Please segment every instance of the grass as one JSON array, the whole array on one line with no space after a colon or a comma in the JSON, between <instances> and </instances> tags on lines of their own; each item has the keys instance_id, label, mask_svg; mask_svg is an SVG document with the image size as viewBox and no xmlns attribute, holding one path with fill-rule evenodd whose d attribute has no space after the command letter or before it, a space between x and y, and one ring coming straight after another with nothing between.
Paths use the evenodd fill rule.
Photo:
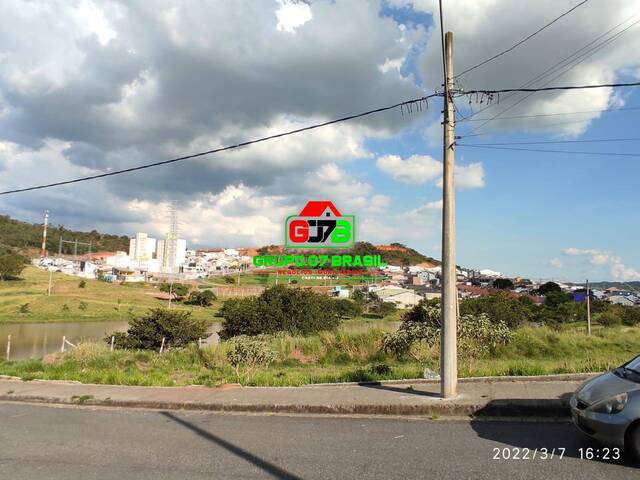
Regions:
<instances>
[{"instance_id":1,"label":"grass","mask_svg":"<svg viewBox=\"0 0 640 480\"><path fill-rule=\"evenodd\" d=\"M201 384L210 386L238 381L226 358L228 343L199 349L195 346L169 351L162 354L148 351L109 351L105 345L88 343L66 353L52 355L42 360L0 362L0 374L17 376L27 380L35 378L73 380L89 383L129 385L160 385L167 386ZM380 351L383 335L390 327L382 322L372 324L370 330L359 332L348 331L343 327L335 332L325 332L307 337L286 335L277 335L268 339L269 346L276 354L276 360L268 367L259 369L249 377L240 379L244 385L277 386L335 382L420 378L425 367L438 371L438 353L436 348L422 364L407 359L397 360ZM513 341L486 358L470 359L462 357L459 362L460 377L483 376L532 375L601 371L613 368L640 353L640 328L617 326L599 329L591 336L587 336L582 329L575 328L556 331L546 327L533 328L527 327L518 330Z\"/></svg>"},{"instance_id":2,"label":"grass","mask_svg":"<svg viewBox=\"0 0 640 480\"><path fill-rule=\"evenodd\" d=\"M54 272L52 276L52 295L47 297L48 279L50 274L46 271L30 266L23 271L19 280L9 281L0 281L0 323L71 322L94 321L109 321L128 320L131 314L143 314L148 308L167 306L167 301L155 298L159 291L151 285L139 283L122 284L113 284L85 278L86 288L79 288L81 278ZM181 305L178 308L191 310L195 318L203 318L210 321L222 302L218 301L209 308Z\"/></svg>"}]
</instances>

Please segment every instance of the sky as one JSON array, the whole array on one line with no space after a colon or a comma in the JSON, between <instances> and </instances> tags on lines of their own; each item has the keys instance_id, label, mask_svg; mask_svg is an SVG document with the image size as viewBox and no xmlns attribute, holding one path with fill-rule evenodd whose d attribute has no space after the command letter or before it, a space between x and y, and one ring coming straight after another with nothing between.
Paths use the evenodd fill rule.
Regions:
<instances>
[{"instance_id":1,"label":"sky","mask_svg":"<svg viewBox=\"0 0 640 480\"><path fill-rule=\"evenodd\" d=\"M100 173L207 150L431 94L442 85L442 59L437 0L334 0L189 1L5 0L0 5L0 191ZM343 212L358 216L358 239L378 243L401 242L438 259L441 248L442 100L434 97L423 111L394 110L241 149L134 173L44 190L0 196L0 214L39 223L46 208L53 224L126 235L142 230L161 238L168 228L167 203L178 204L181 234L191 246L256 246L282 243L284 218L300 211L308 200L331 200ZM458 264L540 279L640 281L640 230L640 157L504 150L479 147L472 144L639 138L640 89L604 89L504 95L488 106L485 98L458 97L456 164ZM457 78L456 89L511 89L531 82L533 87L639 81L640 73L640 0L590 0L515 49ZM570 0L498 0L444 0L445 29L454 32L454 71L461 72L520 41L579 2ZM507 145L501 147L590 152L639 153L637 140L616 142Z\"/></svg>"}]
</instances>

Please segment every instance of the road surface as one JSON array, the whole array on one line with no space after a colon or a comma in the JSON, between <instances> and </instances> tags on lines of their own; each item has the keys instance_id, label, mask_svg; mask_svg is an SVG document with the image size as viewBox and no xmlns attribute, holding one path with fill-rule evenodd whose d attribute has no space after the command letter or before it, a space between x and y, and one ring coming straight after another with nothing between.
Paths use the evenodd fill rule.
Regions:
<instances>
[{"instance_id":1,"label":"road surface","mask_svg":"<svg viewBox=\"0 0 640 480\"><path fill-rule=\"evenodd\" d=\"M638 479L640 470L623 461L609 462L579 459L578 448L601 447L587 440L568 423L429 420L394 418L278 416L69 407L0 403L0 478L18 480L57 479L220 479L269 478L410 479L414 478L477 479ZM556 449L555 457L542 460L540 450L535 460L492 459L498 447L501 457L514 455L517 448L521 457L525 449Z\"/></svg>"}]
</instances>

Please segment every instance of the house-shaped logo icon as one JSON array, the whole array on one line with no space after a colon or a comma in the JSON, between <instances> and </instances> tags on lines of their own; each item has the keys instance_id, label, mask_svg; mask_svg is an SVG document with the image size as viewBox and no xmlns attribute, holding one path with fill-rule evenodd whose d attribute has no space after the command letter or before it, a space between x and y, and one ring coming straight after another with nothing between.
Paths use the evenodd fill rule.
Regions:
<instances>
[{"instance_id":1,"label":"house-shaped logo icon","mask_svg":"<svg viewBox=\"0 0 640 480\"><path fill-rule=\"evenodd\" d=\"M342 215L331 201L309 201L298 215L288 216L285 222L285 248L347 248L353 246L355 242L355 215Z\"/></svg>"}]
</instances>

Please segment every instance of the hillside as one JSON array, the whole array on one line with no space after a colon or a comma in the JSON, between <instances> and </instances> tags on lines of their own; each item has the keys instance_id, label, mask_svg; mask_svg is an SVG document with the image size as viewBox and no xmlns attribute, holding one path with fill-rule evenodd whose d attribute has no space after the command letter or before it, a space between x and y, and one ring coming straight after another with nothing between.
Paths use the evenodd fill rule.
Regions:
<instances>
[{"instance_id":1,"label":"hillside","mask_svg":"<svg viewBox=\"0 0 640 480\"><path fill-rule=\"evenodd\" d=\"M56 272L52 272L52 287L51 296L47 295L49 277L48 272L28 265L17 281L1 282L2 302L0 302L0 325L4 323L38 323L98 321L128 321L131 315L141 315L149 309L166 306L167 302L160 299L161 293L150 284L136 283L116 284L89 279L85 279L84 288L80 287L81 278ZM220 303L215 302L213 307L209 308L181 305L173 307L192 312L194 317L209 321L213 321L213 315Z\"/></svg>"},{"instance_id":2,"label":"hillside","mask_svg":"<svg viewBox=\"0 0 640 480\"><path fill-rule=\"evenodd\" d=\"M60 238L71 241L76 240L87 243L91 241L93 251L112 251L121 250L128 251L129 245L129 237L105 234L96 231L86 232L69 230L61 226L49 225L47 237L47 250L51 253L58 252ZM19 252L28 252L39 251L42 240L42 225L29 223L13 219L6 215L0 215L0 245ZM63 253L72 253L73 246L67 243L63 249ZM78 247L78 253L86 253L86 247Z\"/></svg>"},{"instance_id":3,"label":"hillside","mask_svg":"<svg viewBox=\"0 0 640 480\"><path fill-rule=\"evenodd\" d=\"M322 253L331 254L341 253L345 254L362 255L380 255L382 260L392 265L407 266L411 265L426 264L423 266L437 266L441 262L431 257L428 257L411 248L399 243L394 243L387 245L374 245L368 242L357 242L353 248L349 250L339 251L333 250L321 251ZM247 249L255 252L260 255L280 255L284 253L284 247L280 245L270 245L261 247L257 249ZM308 250L294 250L287 250L288 253L292 253L309 254Z\"/></svg>"}]
</instances>

